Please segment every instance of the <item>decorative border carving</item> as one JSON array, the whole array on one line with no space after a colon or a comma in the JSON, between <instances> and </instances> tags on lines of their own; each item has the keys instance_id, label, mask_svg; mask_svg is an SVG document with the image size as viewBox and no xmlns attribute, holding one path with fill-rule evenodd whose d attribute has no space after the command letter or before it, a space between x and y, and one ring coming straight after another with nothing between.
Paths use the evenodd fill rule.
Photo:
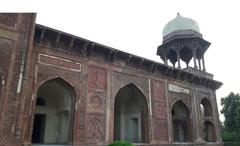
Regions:
<instances>
[{"instance_id":1,"label":"decorative border carving","mask_svg":"<svg viewBox=\"0 0 240 146\"><path fill-rule=\"evenodd\" d=\"M168 84L169 90L169 91L178 92L176 93L181 93L190 94L190 93L189 89L185 88L172 84Z\"/></svg>"},{"instance_id":2,"label":"decorative border carving","mask_svg":"<svg viewBox=\"0 0 240 146\"><path fill-rule=\"evenodd\" d=\"M81 63L77 62L73 62L73 61L57 57L45 54L39 54L38 61L38 63L46 65L55 67L63 69L68 70L79 72L81 72Z\"/></svg>"},{"instance_id":3,"label":"decorative border carving","mask_svg":"<svg viewBox=\"0 0 240 146\"><path fill-rule=\"evenodd\" d=\"M88 68L88 90L91 91L101 91L105 92L107 87L107 80L106 82L107 76L107 70L103 68L93 65L89 65Z\"/></svg>"}]
</instances>

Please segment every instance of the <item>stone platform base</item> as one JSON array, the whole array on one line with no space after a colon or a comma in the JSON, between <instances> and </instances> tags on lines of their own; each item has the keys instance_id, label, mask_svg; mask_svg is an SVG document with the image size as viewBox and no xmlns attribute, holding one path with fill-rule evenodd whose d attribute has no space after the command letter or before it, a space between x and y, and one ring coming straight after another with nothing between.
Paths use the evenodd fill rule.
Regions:
<instances>
[{"instance_id":1,"label":"stone platform base","mask_svg":"<svg viewBox=\"0 0 240 146\"><path fill-rule=\"evenodd\" d=\"M223 143L206 143L202 144L201 142L201 144L191 143L178 143L168 144L170 143L166 144L155 144L139 143L135 143L132 145L137 146L224 146ZM107 144L81 144L77 145L61 144L1 144L0 142L0 146L107 146Z\"/></svg>"}]
</instances>

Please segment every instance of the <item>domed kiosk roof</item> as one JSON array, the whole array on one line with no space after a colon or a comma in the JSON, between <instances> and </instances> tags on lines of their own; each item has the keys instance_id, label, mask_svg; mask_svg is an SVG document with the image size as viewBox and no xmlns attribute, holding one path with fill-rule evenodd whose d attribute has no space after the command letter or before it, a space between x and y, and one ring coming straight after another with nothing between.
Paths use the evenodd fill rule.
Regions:
<instances>
[{"instance_id":1,"label":"domed kiosk roof","mask_svg":"<svg viewBox=\"0 0 240 146\"><path fill-rule=\"evenodd\" d=\"M162 33L163 37L168 35L176 31L187 30L192 30L197 32L200 33L200 30L198 25L197 22L192 19L184 17L182 17L178 12L176 17L177 18L175 18L167 23L164 28Z\"/></svg>"}]
</instances>

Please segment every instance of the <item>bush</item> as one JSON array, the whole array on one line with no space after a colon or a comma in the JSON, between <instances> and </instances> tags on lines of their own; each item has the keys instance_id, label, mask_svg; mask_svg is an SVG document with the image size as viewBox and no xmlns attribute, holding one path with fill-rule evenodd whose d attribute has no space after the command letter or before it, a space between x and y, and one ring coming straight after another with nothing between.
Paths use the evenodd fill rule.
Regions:
<instances>
[{"instance_id":1,"label":"bush","mask_svg":"<svg viewBox=\"0 0 240 146\"><path fill-rule=\"evenodd\" d=\"M114 142L108 145L109 146L133 146L133 144L127 141L114 141Z\"/></svg>"},{"instance_id":2,"label":"bush","mask_svg":"<svg viewBox=\"0 0 240 146\"><path fill-rule=\"evenodd\" d=\"M222 138L224 142L235 142L240 141L239 134L236 132L226 132L226 131L222 133Z\"/></svg>"}]
</instances>

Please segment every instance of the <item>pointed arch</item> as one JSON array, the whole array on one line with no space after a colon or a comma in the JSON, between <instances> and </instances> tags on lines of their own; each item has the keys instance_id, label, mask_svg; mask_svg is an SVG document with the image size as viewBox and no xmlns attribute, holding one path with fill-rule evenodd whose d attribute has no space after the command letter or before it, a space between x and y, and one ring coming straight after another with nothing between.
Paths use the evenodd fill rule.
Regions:
<instances>
[{"instance_id":1,"label":"pointed arch","mask_svg":"<svg viewBox=\"0 0 240 146\"><path fill-rule=\"evenodd\" d=\"M147 101L143 93L137 86L132 83L131 83L119 89L119 90L116 95L114 105L114 140L127 140L129 141L138 143L143 142L148 142L148 106Z\"/></svg>"},{"instance_id":2,"label":"pointed arch","mask_svg":"<svg viewBox=\"0 0 240 146\"><path fill-rule=\"evenodd\" d=\"M191 111L189 105L188 106L187 102L184 101L180 98L176 99L178 100L174 100L171 106L172 109L174 105L179 102L183 104L184 104L184 106L188 109L189 113Z\"/></svg>"},{"instance_id":3,"label":"pointed arch","mask_svg":"<svg viewBox=\"0 0 240 146\"><path fill-rule=\"evenodd\" d=\"M170 49L167 55L167 57L170 61L175 68L175 64L177 61L177 52L175 50L171 49Z\"/></svg>"},{"instance_id":4,"label":"pointed arch","mask_svg":"<svg viewBox=\"0 0 240 146\"><path fill-rule=\"evenodd\" d=\"M210 121L204 121L203 124L203 130L204 140L207 142L216 142L216 137L215 128L214 124Z\"/></svg>"},{"instance_id":5,"label":"pointed arch","mask_svg":"<svg viewBox=\"0 0 240 146\"><path fill-rule=\"evenodd\" d=\"M173 141L176 142L187 142L192 141L192 129L191 124L190 111L186 104L181 100L177 100L173 105L171 110L172 120L172 125Z\"/></svg>"},{"instance_id":6,"label":"pointed arch","mask_svg":"<svg viewBox=\"0 0 240 146\"><path fill-rule=\"evenodd\" d=\"M193 56L193 52L192 51L189 47L185 46L180 50L180 56L181 60L183 60L186 64L188 68L189 63Z\"/></svg>"},{"instance_id":7,"label":"pointed arch","mask_svg":"<svg viewBox=\"0 0 240 146\"><path fill-rule=\"evenodd\" d=\"M35 113L32 135L32 143L49 144L47 143L58 144L72 144L73 121L75 97L75 91L73 87L65 80L59 77L57 77L48 80L40 84L37 90L36 97L37 95Z\"/></svg>"},{"instance_id":8,"label":"pointed arch","mask_svg":"<svg viewBox=\"0 0 240 146\"><path fill-rule=\"evenodd\" d=\"M200 106L203 117L208 116L213 116L212 107L211 103L208 98L204 97L201 101L201 102Z\"/></svg>"}]
</instances>

